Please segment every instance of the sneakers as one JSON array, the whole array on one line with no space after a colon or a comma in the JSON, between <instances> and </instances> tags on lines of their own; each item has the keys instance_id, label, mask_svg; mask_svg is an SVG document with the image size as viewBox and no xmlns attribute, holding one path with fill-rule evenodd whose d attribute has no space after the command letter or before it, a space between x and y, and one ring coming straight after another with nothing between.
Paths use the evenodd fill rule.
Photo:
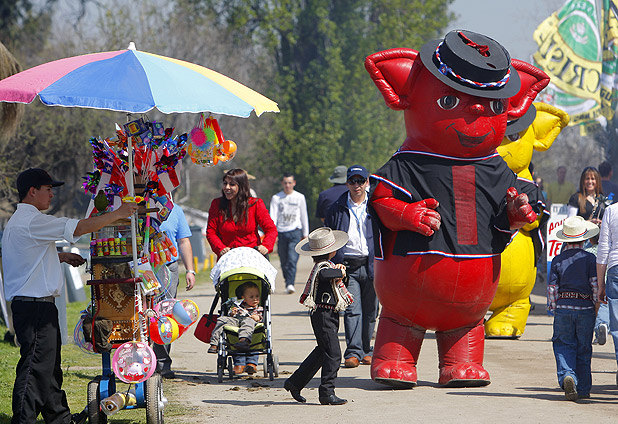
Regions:
<instances>
[{"instance_id":1,"label":"sneakers","mask_svg":"<svg viewBox=\"0 0 618 424\"><path fill-rule=\"evenodd\" d=\"M216 345L210 345L209 350L208 348L207 353L216 354L218 349Z\"/></svg>"},{"instance_id":2,"label":"sneakers","mask_svg":"<svg viewBox=\"0 0 618 424\"><path fill-rule=\"evenodd\" d=\"M608 332L608 328L607 324L603 323L598 326L597 333L597 341L599 345L603 345L606 344Z\"/></svg>"},{"instance_id":3,"label":"sneakers","mask_svg":"<svg viewBox=\"0 0 618 424\"><path fill-rule=\"evenodd\" d=\"M292 284L286 286L286 292L287 294L291 294L295 293L295 289L294 285L290 285Z\"/></svg>"},{"instance_id":4,"label":"sneakers","mask_svg":"<svg viewBox=\"0 0 618 424\"><path fill-rule=\"evenodd\" d=\"M569 375L564 378L562 387L565 393L565 397L567 400L574 401L578 399L578 395L577 393L575 381L573 377Z\"/></svg>"}]
</instances>

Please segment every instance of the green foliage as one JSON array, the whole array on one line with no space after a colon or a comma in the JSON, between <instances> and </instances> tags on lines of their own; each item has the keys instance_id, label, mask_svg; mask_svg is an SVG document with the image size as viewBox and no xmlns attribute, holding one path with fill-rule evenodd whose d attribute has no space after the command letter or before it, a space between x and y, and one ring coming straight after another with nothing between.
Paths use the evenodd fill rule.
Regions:
<instances>
[{"instance_id":1,"label":"green foliage","mask_svg":"<svg viewBox=\"0 0 618 424\"><path fill-rule=\"evenodd\" d=\"M15 185L15 180L19 172L30 167L40 167L46 169L54 178L65 181L65 185L55 190L55 196L50 213L61 211L68 216L82 216L87 207L89 197L83 194L81 176L92 170L92 150L88 142L89 138L94 135L108 136L114 130L113 122L123 122L119 115L104 111L74 108L48 107L37 101L27 107L17 134L7 142L0 146L0 155L4 160L0 162L0 196L16 202L18 200Z\"/></svg>"},{"instance_id":2,"label":"green foliage","mask_svg":"<svg viewBox=\"0 0 618 424\"><path fill-rule=\"evenodd\" d=\"M389 110L364 69L365 56L384 49L399 47L419 48L428 39L441 36L450 16L446 9L451 0L417 1L389 0L317 0L309 2L296 0L267 1L245 0L191 0L197 10L215 16L219 27L233 35L235 44L254 43L265 56L273 60L272 66L260 66L254 71L268 75L272 82L265 94L279 103L281 113L273 119L273 125L258 136L260 144L256 154L264 174L277 177L284 172L295 173L298 184L296 188L307 196L309 206L312 210L319 192L329 186L327 179L335 165L360 163L372 171L382 165L402 142L404 133L402 115Z\"/></svg>"}]
</instances>

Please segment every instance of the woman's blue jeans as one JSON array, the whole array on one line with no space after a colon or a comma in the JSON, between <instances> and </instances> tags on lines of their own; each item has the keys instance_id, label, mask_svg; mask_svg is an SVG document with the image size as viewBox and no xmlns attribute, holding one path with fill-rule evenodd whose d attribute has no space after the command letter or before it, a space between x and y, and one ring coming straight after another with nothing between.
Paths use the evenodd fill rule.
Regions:
<instances>
[{"instance_id":1,"label":"woman's blue jeans","mask_svg":"<svg viewBox=\"0 0 618 424\"><path fill-rule=\"evenodd\" d=\"M613 339L617 363L618 361L618 266L613 266L607 271L606 280L606 294L609 312L609 327L610 333Z\"/></svg>"},{"instance_id":2,"label":"woman's blue jeans","mask_svg":"<svg viewBox=\"0 0 618 424\"><path fill-rule=\"evenodd\" d=\"M566 375L574 378L579 396L586 395L590 393L592 383L591 370L592 345L595 317L595 309L575 310L556 308L553 327L554 332L552 338L554 354L556 361L558 382L561 388Z\"/></svg>"}]
</instances>

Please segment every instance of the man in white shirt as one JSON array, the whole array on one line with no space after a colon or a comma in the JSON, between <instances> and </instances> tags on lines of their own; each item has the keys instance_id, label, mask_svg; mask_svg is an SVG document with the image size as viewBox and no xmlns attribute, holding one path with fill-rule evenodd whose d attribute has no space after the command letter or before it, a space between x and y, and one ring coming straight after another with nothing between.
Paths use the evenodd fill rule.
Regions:
<instances>
[{"instance_id":1,"label":"man in white shirt","mask_svg":"<svg viewBox=\"0 0 618 424\"><path fill-rule=\"evenodd\" d=\"M21 357L17 365L12 401L13 417L11 423L34 423L40 412L46 423L85 423L87 416L86 410L72 416L62 387L61 350L61 339L55 298L62 294L64 280L61 261L77 267L86 261L77 254L56 251L55 240L66 240L71 243L77 241L81 235L95 231L119 219L126 218L137 210L137 204L127 202L114 211L106 214L81 220L55 217L40 212L50 207L53 196L52 187L61 186L63 182L53 180L47 172L38 168L31 168L19 174L17 182L20 203L4 229L2 240L5 299L12 302L11 307L16 338L20 346Z\"/></svg>"},{"instance_id":2,"label":"man in white shirt","mask_svg":"<svg viewBox=\"0 0 618 424\"><path fill-rule=\"evenodd\" d=\"M302 239L307 237L309 229L307 210L305 196L294 190L296 183L294 176L289 173L284 173L282 179L282 184L283 190L272 196L270 204L270 215L277 228L278 234L278 252L279 256L287 293L290 294L295 292L294 286L296 273L296 269L299 256L295 249L296 244Z\"/></svg>"},{"instance_id":3,"label":"man in white shirt","mask_svg":"<svg viewBox=\"0 0 618 424\"><path fill-rule=\"evenodd\" d=\"M373 284L374 245L371 216L367 213L368 193L368 172L363 166L354 165L347 169L347 179L346 184L348 189L330 208L325 217L325 226L329 227L334 230L342 230L348 233L349 239L346 245L338 250L332 262L346 265L346 272L349 277L348 290L354 297L354 302L345 310L344 319L346 342L346 349L344 353L345 367L350 368L356 367L360 364L370 365L372 361L373 349L371 342L378 312L378 301Z\"/></svg>"},{"instance_id":4,"label":"man in white shirt","mask_svg":"<svg viewBox=\"0 0 618 424\"><path fill-rule=\"evenodd\" d=\"M614 345L617 362L618 362L618 203L615 203L606 208L600 228L597 253L597 277L599 288L599 298L600 302L609 304L609 332L614 341ZM617 374L617 385L618 383L618 372Z\"/></svg>"}]
</instances>

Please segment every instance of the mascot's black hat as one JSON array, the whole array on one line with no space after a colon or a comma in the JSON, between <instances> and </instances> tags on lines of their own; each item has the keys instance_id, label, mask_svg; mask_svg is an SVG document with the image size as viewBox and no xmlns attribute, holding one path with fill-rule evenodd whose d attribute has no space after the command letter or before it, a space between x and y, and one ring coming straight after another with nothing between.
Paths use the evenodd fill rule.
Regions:
<instances>
[{"instance_id":1,"label":"mascot's black hat","mask_svg":"<svg viewBox=\"0 0 618 424\"><path fill-rule=\"evenodd\" d=\"M443 40L433 40L425 44L420 51L420 57L423 64L434 76L447 85L467 94L489 98L508 98L517 94L520 87L520 80L516 71L511 65L511 58L507 50L496 41L486 36L466 30L455 30L448 33Z\"/></svg>"}]
</instances>

